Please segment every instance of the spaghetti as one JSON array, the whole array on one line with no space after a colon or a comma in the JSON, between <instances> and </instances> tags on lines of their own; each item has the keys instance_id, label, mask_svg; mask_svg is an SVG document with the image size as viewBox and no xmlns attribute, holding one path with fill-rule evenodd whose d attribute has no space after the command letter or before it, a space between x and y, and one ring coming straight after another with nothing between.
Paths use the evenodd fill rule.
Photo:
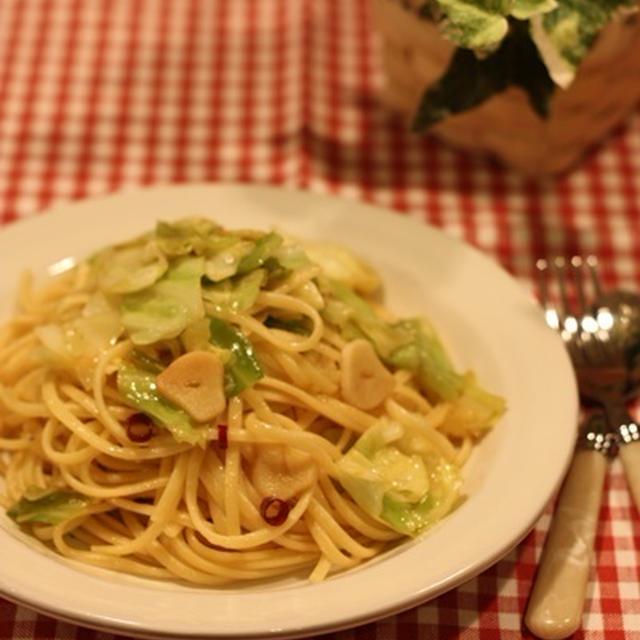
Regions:
<instances>
[{"instance_id":1,"label":"spaghetti","mask_svg":"<svg viewBox=\"0 0 640 640\"><path fill-rule=\"evenodd\" d=\"M342 248L299 245L275 232L231 231L203 218L158 224L155 230L122 245L107 248L38 288L27 274L20 283L17 311L0 333L0 468L6 484L2 501L12 519L62 555L81 562L152 578L177 579L204 585L261 579L305 570L313 582L372 558L400 538L417 535L446 515L459 501L460 469L478 439L505 410L502 399L482 389L471 375L456 372L431 326L421 319L396 320L373 300L380 283L374 271Z\"/></svg>"}]
</instances>

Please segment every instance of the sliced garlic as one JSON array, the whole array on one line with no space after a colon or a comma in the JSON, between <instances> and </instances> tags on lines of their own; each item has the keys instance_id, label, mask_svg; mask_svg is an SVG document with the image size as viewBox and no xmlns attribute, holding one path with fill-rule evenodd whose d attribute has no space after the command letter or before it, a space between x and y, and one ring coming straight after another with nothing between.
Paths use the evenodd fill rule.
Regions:
<instances>
[{"instance_id":1,"label":"sliced garlic","mask_svg":"<svg viewBox=\"0 0 640 640\"><path fill-rule=\"evenodd\" d=\"M256 449L257 454L252 463L250 474L251 482L262 497L276 497L285 501L300 494L312 486L317 481L317 468L311 456L302 450L279 444L265 444Z\"/></svg>"},{"instance_id":2,"label":"sliced garlic","mask_svg":"<svg viewBox=\"0 0 640 640\"><path fill-rule=\"evenodd\" d=\"M355 339L343 347L341 354L341 375L340 380L342 397L348 402L361 409L366 410L373 409L386 399L393 388L395 383L393 375L388 371L380 361L371 343L364 339Z\"/></svg>"},{"instance_id":3,"label":"sliced garlic","mask_svg":"<svg viewBox=\"0 0 640 640\"><path fill-rule=\"evenodd\" d=\"M224 365L215 353L206 351L192 351L180 356L157 376L156 381L158 391L164 396L185 410L196 422L209 422L213 420L226 408L226 398L224 392Z\"/></svg>"}]
</instances>

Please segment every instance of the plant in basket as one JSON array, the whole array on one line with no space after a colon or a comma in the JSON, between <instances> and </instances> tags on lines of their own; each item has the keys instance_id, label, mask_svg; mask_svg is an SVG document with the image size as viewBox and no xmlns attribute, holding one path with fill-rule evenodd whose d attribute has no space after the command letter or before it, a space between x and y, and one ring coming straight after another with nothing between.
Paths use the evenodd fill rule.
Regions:
<instances>
[{"instance_id":1,"label":"plant in basket","mask_svg":"<svg viewBox=\"0 0 640 640\"><path fill-rule=\"evenodd\" d=\"M409 114L413 131L430 130L461 146L488 151L531 173L548 173L566 168L589 146L621 119L640 98L640 24L637 0L373 0L379 30L382 34L388 96L393 104Z\"/></svg>"}]
</instances>

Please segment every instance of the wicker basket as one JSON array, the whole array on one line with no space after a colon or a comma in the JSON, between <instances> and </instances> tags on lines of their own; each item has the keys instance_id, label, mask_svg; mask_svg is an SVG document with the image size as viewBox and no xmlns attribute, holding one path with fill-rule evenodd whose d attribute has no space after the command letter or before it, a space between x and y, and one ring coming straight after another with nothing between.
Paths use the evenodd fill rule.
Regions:
<instances>
[{"instance_id":1,"label":"wicker basket","mask_svg":"<svg viewBox=\"0 0 640 640\"><path fill-rule=\"evenodd\" d=\"M431 128L432 133L458 147L495 156L503 162L528 174L541 176L562 172L574 166L586 152L632 111L640 99L640 16L633 14L608 25L599 37L593 49L583 61L574 81L567 90L556 90L552 99L551 114L547 120L540 119L531 108L523 91L517 88L510 88L468 112L450 117ZM375 24L382 37L383 64L385 76L383 99L387 105L411 118L425 88L439 78L446 68L455 46L442 37L432 22L420 18L397 0L373 0Z\"/></svg>"}]
</instances>

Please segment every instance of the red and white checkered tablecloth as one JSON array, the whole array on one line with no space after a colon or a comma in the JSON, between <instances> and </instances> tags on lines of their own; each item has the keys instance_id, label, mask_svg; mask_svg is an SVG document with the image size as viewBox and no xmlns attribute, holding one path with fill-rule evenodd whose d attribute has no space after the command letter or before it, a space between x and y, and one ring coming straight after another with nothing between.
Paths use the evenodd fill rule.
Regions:
<instances>
[{"instance_id":1,"label":"red and white checkered tablecloth","mask_svg":"<svg viewBox=\"0 0 640 640\"><path fill-rule=\"evenodd\" d=\"M594 252L600 257L606 284L640 287L640 111L572 173L556 180L534 181L491 162L455 151L428 137L415 137L375 99L380 82L379 53L366 0L0 0L0 224L43 214L52 203L102 194L134 185L228 181L274 184L376 203L437 226L486 252L530 288L533 264L537 256ZM359 628L323 635L324 640L415 638L507 639L527 637L521 620L551 515L548 510L525 541L494 566L460 587L420 607ZM596 544L596 565L591 574L582 628L574 638L640 639L640 516L632 504L619 463L615 461L607 480ZM0 599L0 639L111 640L116 636L60 622Z\"/></svg>"}]
</instances>

